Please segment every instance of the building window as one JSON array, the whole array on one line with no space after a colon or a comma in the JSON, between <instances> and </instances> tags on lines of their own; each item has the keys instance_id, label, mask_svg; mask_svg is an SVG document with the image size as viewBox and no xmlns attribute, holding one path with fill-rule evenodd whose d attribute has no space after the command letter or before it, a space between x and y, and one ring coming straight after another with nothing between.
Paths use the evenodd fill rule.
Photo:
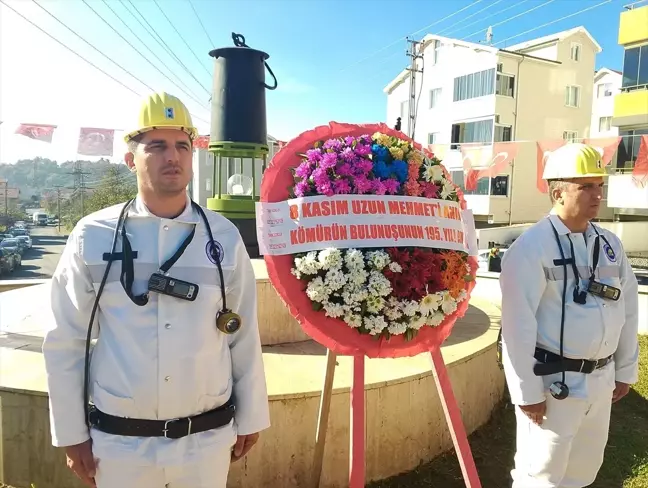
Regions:
<instances>
[{"instance_id":1,"label":"building window","mask_svg":"<svg viewBox=\"0 0 648 488\"><path fill-rule=\"evenodd\" d=\"M582 46L580 44L576 43L572 43L571 45L570 58L574 61L578 62L580 59L581 50Z\"/></svg>"},{"instance_id":2,"label":"building window","mask_svg":"<svg viewBox=\"0 0 648 488\"><path fill-rule=\"evenodd\" d=\"M437 107L440 100L441 94L441 88L436 88L430 91L430 109Z\"/></svg>"},{"instance_id":3,"label":"building window","mask_svg":"<svg viewBox=\"0 0 648 488\"><path fill-rule=\"evenodd\" d=\"M579 107L580 99L580 87L576 86L567 86L566 89L565 105L569 107L575 107L575 108Z\"/></svg>"},{"instance_id":4,"label":"building window","mask_svg":"<svg viewBox=\"0 0 648 488\"><path fill-rule=\"evenodd\" d=\"M401 131L406 134L410 133L409 132L409 101L401 102L400 110L401 124Z\"/></svg>"},{"instance_id":5,"label":"building window","mask_svg":"<svg viewBox=\"0 0 648 488\"><path fill-rule=\"evenodd\" d=\"M625 50L623 71L622 88L634 88L648 85L648 45L647 45Z\"/></svg>"},{"instance_id":6,"label":"building window","mask_svg":"<svg viewBox=\"0 0 648 488\"><path fill-rule=\"evenodd\" d=\"M563 134L563 140L565 140L568 142L575 142L578 137L578 132L576 131L564 131Z\"/></svg>"},{"instance_id":7,"label":"building window","mask_svg":"<svg viewBox=\"0 0 648 488\"><path fill-rule=\"evenodd\" d=\"M453 101L460 101L495 94L495 68L491 69L458 77L454 79L454 86Z\"/></svg>"},{"instance_id":8,"label":"building window","mask_svg":"<svg viewBox=\"0 0 648 488\"><path fill-rule=\"evenodd\" d=\"M618 148L617 155L617 168L624 169L632 169L638 156L641 143L641 135L648 135L648 128L645 129L642 129L619 131L619 136L621 136L621 141Z\"/></svg>"},{"instance_id":9,"label":"building window","mask_svg":"<svg viewBox=\"0 0 648 488\"><path fill-rule=\"evenodd\" d=\"M459 187L465 195L489 195L490 183L490 178L483 178L477 181L477 185L476 189L472 190L466 190L464 186L464 170L457 170L455 171L450 171L451 181L452 179L453 183Z\"/></svg>"},{"instance_id":10,"label":"building window","mask_svg":"<svg viewBox=\"0 0 648 488\"><path fill-rule=\"evenodd\" d=\"M462 143L481 143L490 144L493 140L493 118L474 122L464 122L453 124L451 134L451 149L457 149L458 145Z\"/></svg>"},{"instance_id":11,"label":"building window","mask_svg":"<svg viewBox=\"0 0 648 488\"><path fill-rule=\"evenodd\" d=\"M498 73L496 79L496 94L499 95L513 97L514 95L514 88L515 78L514 76L502 74Z\"/></svg>"},{"instance_id":12,"label":"building window","mask_svg":"<svg viewBox=\"0 0 648 488\"><path fill-rule=\"evenodd\" d=\"M490 194L493 196L508 196L508 191L509 175L502 175L491 178L491 189Z\"/></svg>"},{"instance_id":13,"label":"building window","mask_svg":"<svg viewBox=\"0 0 648 488\"><path fill-rule=\"evenodd\" d=\"M602 84L598 84L597 87L597 98L609 97L612 96L612 84L610 83L606 83Z\"/></svg>"},{"instance_id":14,"label":"building window","mask_svg":"<svg viewBox=\"0 0 648 488\"><path fill-rule=\"evenodd\" d=\"M442 46L441 41L437 40L434 40L433 43L433 52L432 50L433 55L432 64L434 65L438 64L441 46Z\"/></svg>"},{"instance_id":15,"label":"building window","mask_svg":"<svg viewBox=\"0 0 648 488\"><path fill-rule=\"evenodd\" d=\"M612 117L610 116L606 116L608 117L600 117L599 122L599 132L606 132L611 130L611 121Z\"/></svg>"},{"instance_id":16,"label":"building window","mask_svg":"<svg viewBox=\"0 0 648 488\"><path fill-rule=\"evenodd\" d=\"M511 126L505 126L496 124L494 130L494 142L509 142L513 139L511 139L512 130Z\"/></svg>"},{"instance_id":17,"label":"building window","mask_svg":"<svg viewBox=\"0 0 648 488\"><path fill-rule=\"evenodd\" d=\"M439 133L428 133L428 144L436 144L437 142Z\"/></svg>"}]
</instances>

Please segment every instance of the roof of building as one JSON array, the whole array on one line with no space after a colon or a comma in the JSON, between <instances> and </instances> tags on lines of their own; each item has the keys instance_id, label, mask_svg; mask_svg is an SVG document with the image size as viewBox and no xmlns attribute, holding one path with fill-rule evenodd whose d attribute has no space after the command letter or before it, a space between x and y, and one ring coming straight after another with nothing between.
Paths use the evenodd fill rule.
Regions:
<instances>
[{"instance_id":1,"label":"roof of building","mask_svg":"<svg viewBox=\"0 0 648 488\"><path fill-rule=\"evenodd\" d=\"M584 26L579 26L574 28L563 31L520 43L508 47L507 50L512 51L520 51L525 50L542 45L551 43L561 41L573 35L580 33L585 34L597 48L598 52L602 52L602 48L587 30Z\"/></svg>"},{"instance_id":2,"label":"roof of building","mask_svg":"<svg viewBox=\"0 0 648 488\"><path fill-rule=\"evenodd\" d=\"M490 45L465 41L441 36L434 34L429 34L424 37L421 42L421 52L435 40L440 40L445 44L451 44L457 46L461 46L473 49L477 51L482 51L496 53L500 52L506 54L512 55L523 54L518 52L542 45L560 41L578 33L583 33L589 38L596 47L598 52L602 51L601 47L591 35L584 26L578 27L528 41L505 48L500 49ZM388 94L397 86L409 77L409 69L404 69L391 81L384 87L383 92ZM534 59L555 63L556 61L539 57L534 57Z\"/></svg>"}]
</instances>

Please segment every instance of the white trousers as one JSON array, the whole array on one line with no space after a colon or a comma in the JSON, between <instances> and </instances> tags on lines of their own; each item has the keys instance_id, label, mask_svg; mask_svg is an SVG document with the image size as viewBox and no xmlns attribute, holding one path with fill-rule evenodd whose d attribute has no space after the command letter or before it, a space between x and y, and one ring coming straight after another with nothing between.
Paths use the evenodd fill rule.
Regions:
<instances>
[{"instance_id":1,"label":"white trousers","mask_svg":"<svg viewBox=\"0 0 648 488\"><path fill-rule=\"evenodd\" d=\"M608 437L613 387L606 385L599 385L588 399L569 397L563 400L556 400L548 393L546 417L541 425L535 425L516 405L517 435L517 451L515 457L515 466L511 473L513 480L512 488L583 488L593 483L602 464Z\"/></svg>"},{"instance_id":2,"label":"white trousers","mask_svg":"<svg viewBox=\"0 0 648 488\"><path fill-rule=\"evenodd\" d=\"M139 465L137 460L113 459L98 459L97 471L95 479L97 488L226 488L227 481L230 464L231 453L230 449L225 449L216 456L205 457L202 461L175 466L169 466Z\"/></svg>"}]
</instances>

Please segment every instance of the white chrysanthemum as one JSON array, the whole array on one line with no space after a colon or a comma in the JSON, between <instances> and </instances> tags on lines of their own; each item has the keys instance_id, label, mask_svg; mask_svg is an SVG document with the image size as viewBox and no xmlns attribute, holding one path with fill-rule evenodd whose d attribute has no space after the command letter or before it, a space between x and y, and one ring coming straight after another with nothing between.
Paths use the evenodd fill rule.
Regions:
<instances>
[{"instance_id":1,"label":"white chrysanthemum","mask_svg":"<svg viewBox=\"0 0 648 488\"><path fill-rule=\"evenodd\" d=\"M439 312L436 312L432 315L427 317L426 319L426 323L427 325L435 327L441 324L445 318L445 316L442 312L438 311Z\"/></svg>"},{"instance_id":2,"label":"white chrysanthemum","mask_svg":"<svg viewBox=\"0 0 648 488\"><path fill-rule=\"evenodd\" d=\"M291 270L291 274L293 274L297 279L301 279L301 274L296 268L292 268Z\"/></svg>"},{"instance_id":3,"label":"white chrysanthemum","mask_svg":"<svg viewBox=\"0 0 648 488\"><path fill-rule=\"evenodd\" d=\"M354 249L348 249L346 253L344 260L346 265L349 270L362 269L364 268L364 257L361 251Z\"/></svg>"},{"instance_id":4,"label":"white chrysanthemum","mask_svg":"<svg viewBox=\"0 0 648 488\"><path fill-rule=\"evenodd\" d=\"M456 190L450 182L446 180L443 185L440 195L442 199L446 199L453 194Z\"/></svg>"},{"instance_id":5,"label":"white chrysanthemum","mask_svg":"<svg viewBox=\"0 0 648 488\"><path fill-rule=\"evenodd\" d=\"M313 301L322 302L328 299L329 293L325 284L322 278L319 276L309 282L306 292L309 298Z\"/></svg>"},{"instance_id":6,"label":"white chrysanthemum","mask_svg":"<svg viewBox=\"0 0 648 488\"><path fill-rule=\"evenodd\" d=\"M327 316L335 318L341 317L346 313L344 305L328 302L324 303L324 308Z\"/></svg>"},{"instance_id":7,"label":"white chrysanthemum","mask_svg":"<svg viewBox=\"0 0 648 488\"><path fill-rule=\"evenodd\" d=\"M438 293L426 295L421 301L419 306L420 312L424 316L429 314L437 310L442 300L442 296Z\"/></svg>"},{"instance_id":8,"label":"white chrysanthemum","mask_svg":"<svg viewBox=\"0 0 648 488\"><path fill-rule=\"evenodd\" d=\"M410 321L409 326L410 327L416 330L418 330L426 324L427 318L428 317L417 315Z\"/></svg>"},{"instance_id":9,"label":"white chrysanthemum","mask_svg":"<svg viewBox=\"0 0 648 488\"><path fill-rule=\"evenodd\" d=\"M328 288L333 291L336 291L342 288L347 282L347 278L339 268L333 268L326 272L325 278L325 282Z\"/></svg>"},{"instance_id":10,"label":"white chrysanthemum","mask_svg":"<svg viewBox=\"0 0 648 488\"><path fill-rule=\"evenodd\" d=\"M457 302L461 302L466 299L468 295L467 293L464 288L464 290L461 290L457 298Z\"/></svg>"},{"instance_id":11,"label":"white chrysanthemum","mask_svg":"<svg viewBox=\"0 0 648 488\"><path fill-rule=\"evenodd\" d=\"M379 335L388 325L383 316L379 315L374 316L365 316L363 322L364 327L369 330L371 335Z\"/></svg>"},{"instance_id":12,"label":"white chrysanthemum","mask_svg":"<svg viewBox=\"0 0 648 488\"><path fill-rule=\"evenodd\" d=\"M364 285L366 281L369 274L364 268L357 268L351 270L348 277L348 281L356 285Z\"/></svg>"},{"instance_id":13,"label":"white chrysanthemum","mask_svg":"<svg viewBox=\"0 0 648 488\"><path fill-rule=\"evenodd\" d=\"M378 250L380 251L372 251L365 254L365 257L371 267L377 270L381 270L390 263L390 257L386 252Z\"/></svg>"},{"instance_id":14,"label":"white chrysanthemum","mask_svg":"<svg viewBox=\"0 0 648 488\"><path fill-rule=\"evenodd\" d=\"M447 292L443 292L443 299L441 304L441 308L443 312L447 315L453 313L457 308L457 304L456 300L452 297L450 293L446 291Z\"/></svg>"},{"instance_id":15,"label":"white chrysanthemum","mask_svg":"<svg viewBox=\"0 0 648 488\"><path fill-rule=\"evenodd\" d=\"M348 314L344 316L344 321L349 325L354 328L359 328L362 324L362 316L358 314Z\"/></svg>"},{"instance_id":16,"label":"white chrysanthemum","mask_svg":"<svg viewBox=\"0 0 648 488\"><path fill-rule=\"evenodd\" d=\"M390 281L381 273L377 271L371 271L369 277L369 281L367 287L370 294L381 296L385 296L389 295L392 291L392 287Z\"/></svg>"},{"instance_id":17,"label":"white chrysanthemum","mask_svg":"<svg viewBox=\"0 0 648 488\"><path fill-rule=\"evenodd\" d=\"M390 272L391 271L395 273L399 273L402 272L402 268L400 264L396 262L391 262L389 265Z\"/></svg>"},{"instance_id":18,"label":"white chrysanthemum","mask_svg":"<svg viewBox=\"0 0 648 488\"><path fill-rule=\"evenodd\" d=\"M342 254L340 250L335 248L328 248L319 252L318 260L321 265L322 269L338 269L342 267L343 261Z\"/></svg>"},{"instance_id":19,"label":"white chrysanthemum","mask_svg":"<svg viewBox=\"0 0 648 488\"><path fill-rule=\"evenodd\" d=\"M439 165L434 165L426 162L424 166L424 177L426 181L430 182L439 181L444 178L444 173L442 167Z\"/></svg>"},{"instance_id":20,"label":"white chrysanthemum","mask_svg":"<svg viewBox=\"0 0 648 488\"><path fill-rule=\"evenodd\" d=\"M403 315L402 311L397 307L387 306L384 310L383 312L386 317L391 321L395 321L401 318Z\"/></svg>"},{"instance_id":21,"label":"white chrysanthemum","mask_svg":"<svg viewBox=\"0 0 648 488\"><path fill-rule=\"evenodd\" d=\"M317 259L317 254L315 251L311 251L304 257L295 259L295 265L297 272L301 274L312 275L316 274L321 268L320 264Z\"/></svg>"},{"instance_id":22,"label":"white chrysanthemum","mask_svg":"<svg viewBox=\"0 0 648 488\"><path fill-rule=\"evenodd\" d=\"M405 300L400 302L400 306L403 311L404 314L409 317L413 317L419 310L419 305L416 301L410 300Z\"/></svg>"},{"instance_id":23,"label":"white chrysanthemum","mask_svg":"<svg viewBox=\"0 0 648 488\"><path fill-rule=\"evenodd\" d=\"M367 311L371 313L378 313L383 309L385 302L384 298L380 297L381 296L369 295L366 300Z\"/></svg>"},{"instance_id":24,"label":"white chrysanthemum","mask_svg":"<svg viewBox=\"0 0 648 488\"><path fill-rule=\"evenodd\" d=\"M389 333L393 335L401 335L405 333L408 327L408 323L396 322L390 322L388 328Z\"/></svg>"}]
</instances>

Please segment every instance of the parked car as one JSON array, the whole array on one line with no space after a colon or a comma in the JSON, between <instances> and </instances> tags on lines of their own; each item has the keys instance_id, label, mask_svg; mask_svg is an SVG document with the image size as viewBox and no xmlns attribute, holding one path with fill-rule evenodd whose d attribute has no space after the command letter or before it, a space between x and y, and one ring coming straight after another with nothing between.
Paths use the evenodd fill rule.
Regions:
<instances>
[{"instance_id":1,"label":"parked car","mask_svg":"<svg viewBox=\"0 0 648 488\"><path fill-rule=\"evenodd\" d=\"M0 248L3 252L3 256L9 259L13 260L13 266L12 271L21 266L22 254L16 242L9 242L8 243L9 239L4 239L0 244Z\"/></svg>"},{"instance_id":2,"label":"parked car","mask_svg":"<svg viewBox=\"0 0 648 488\"><path fill-rule=\"evenodd\" d=\"M17 263L20 263L20 258L19 254L11 252L10 250L4 249L0 247L0 274L4 274L13 272L17 265Z\"/></svg>"},{"instance_id":3,"label":"parked car","mask_svg":"<svg viewBox=\"0 0 648 488\"><path fill-rule=\"evenodd\" d=\"M32 247L32 240L30 236L28 235L20 235L15 238L19 240L23 242L24 242L27 249L31 249Z\"/></svg>"},{"instance_id":4,"label":"parked car","mask_svg":"<svg viewBox=\"0 0 648 488\"><path fill-rule=\"evenodd\" d=\"M25 244L22 243L19 239L15 238L8 238L0 242L0 247L11 250L13 252L18 253L22 257L23 254L26 248Z\"/></svg>"}]
</instances>

